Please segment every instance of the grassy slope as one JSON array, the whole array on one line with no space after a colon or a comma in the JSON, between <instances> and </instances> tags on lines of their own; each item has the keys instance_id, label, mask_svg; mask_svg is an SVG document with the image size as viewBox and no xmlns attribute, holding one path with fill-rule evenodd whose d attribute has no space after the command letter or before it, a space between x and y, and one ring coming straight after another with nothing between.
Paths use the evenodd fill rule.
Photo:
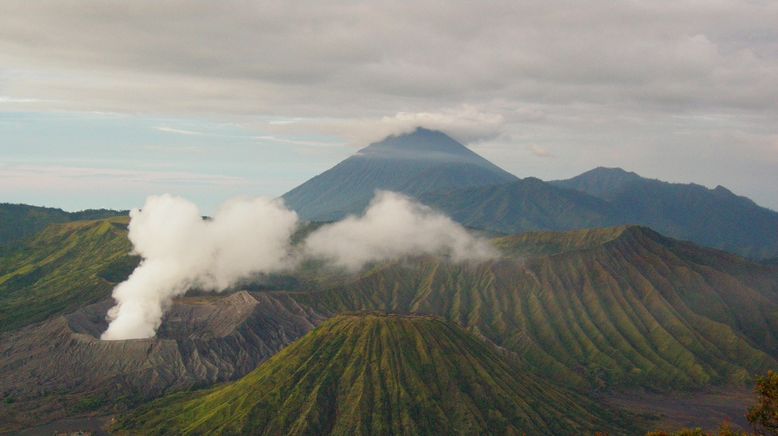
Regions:
<instances>
[{"instance_id":1,"label":"grassy slope","mask_svg":"<svg viewBox=\"0 0 778 436\"><path fill-rule=\"evenodd\" d=\"M731 255L668 239L642 227L622 227L559 233L533 233L494 240L511 258L480 265L453 265L431 257L417 262L393 262L382 264L358 278L326 291L295 295L298 300L328 314L365 310L436 314L469 326L501 345L519 352L542 371L553 373L572 384L600 386L699 387L709 383L746 380L749 375L775 366L778 353L778 273L775 268L757 265ZM101 221L79 222L51 226L28 243L0 259L0 330L10 330L107 297L113 284L124 279L138 260L127 256L126 219L117 218Z\"/></svg>"},{"instance_id":2,"label":"grassy slope","mask_svg":"<svg viewBox=\"0 0 778 436\"><path fill-rule=\"evenodd\" d=\"M91 221L79 221L62 224L51 225L31 239L13 248L0 258L0 331L10 330L45 319L53 315L64 313L97 301L109 295L114 284L124 279L137 263L137 259L128 255L131 248L126 235L127 218L118 217L103 220Z\"/></svg>"},{"instance_id":3,"label":"grassy slope","mask_svg":"<svg viewBox=\"0 0 778 436\"><path fill-rule=\"evenodd\" d=\"M743 382L752 375L776 367L778 323L778 272L735 256L668 239L644 228L625 227L557 234L533 234L497 240L504 250L515 253L534 252L538 257L506 259L480 265L452 265L434 258L380 265L352 283L324 292L297 295L298 300L329 313L363 310L436 314L473 328L498 344L518 352L539 370L574 384L599 387L640 385L655 388L696 388L710 383Z\"/></svg>"},{"instance_id":4,"label":"grassy slope","mask_svg":"<svg viewBox=\"0 0 778 436\"><path fill-rule=\"evenodd\" d=\"M19 204L0 203L0 246L9 245L33 236L50 224L64 223L79 220L90 220L127 215L127 211L116 211L103 209L95 210L86 210L78 212L68 212L55 208L41 207Z\"/></svg>"},{"instance_id":5,"label":"grassy slope","mask_svg":"<svg viewBox=\"0 0 778 436\"><path fill-rule=\"evenodd\" d=\"M621 418L572 392L560 390L525 372L505 354L453 324L429 317L406 317L369 314L341 316L329 320L237 382L203 392L177 394L152 403L120 422L119 428L143 433L200 434L417 434L578 434L595 430L626 431L613 425Z\"/></svg>"}]
</instances>

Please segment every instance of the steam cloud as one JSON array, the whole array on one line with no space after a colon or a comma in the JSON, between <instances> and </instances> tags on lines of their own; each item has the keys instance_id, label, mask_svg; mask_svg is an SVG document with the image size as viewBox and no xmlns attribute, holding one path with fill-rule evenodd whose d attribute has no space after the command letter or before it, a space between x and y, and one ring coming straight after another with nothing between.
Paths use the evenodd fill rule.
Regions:
<instances>
[{"instance_id":1,"label":"steam cloud","mask_svg":"<svg viewBox=\"0 0 778 436\"><path fill-rule=\"evenodd\" d=\"M362 217L350 216L337 223L324 226L311 234L305 241L305 251L308 255L330 259L337 264L352 270L358 269L365 263L416 254L448 254L454 261L477 260L484 260L495 256L494 248L486 241L473 237L467 230L444 215L437 212L402 195L386 191L379 191Z\"/></svg>"},{"instance_id":2,"label":"steam cloud","mask_svg":"<svg viewBox=\"0 0 778 436\"><path fill-rule=\"evenodd\" d=\"M128 236L136 252L144 259L129 278L114 289L113 294L116 304L108 313L109 326L101 338L108 340L145 338L154 336L166 309L174 298L195 287L202 290L221 291L254 274L274 272L293 267L302 257L324 258L350 270L356 270L369 262L416 254L443 254L455 261L482 260L495 256L495 250L485 241L469 234L464 228L447 217L402 195L390 192L378 192L363 216L349 216L342 221L316 229L301 245L302 251L294 254L290 239L298 224L297 215L284 207L280 200L259 199L230 201L221 207L211 220L204 220L195 204L178 197L167 195L149 197L142 209L132 210Z\"/></svg>"},{"instance_id":3,"label":"steam cloud","mask_svg":"<svg viewBox=\"0 0 778 436\"><path fill-rule=\"evenodd\" d=\"M184 199L168 195L149 197L142 209L130 213L129 236L135 251L144 259L127 280L114 288L113 297L117 304L108 312L109 326L101 339L123 339L153 337L172 298L183 294L192 287L216 291L224 290L236 281L255 273L277 271L289 263L289 239L296 227L298 220L295 213L286 209L282 202L268 199L236 200L226 202L210 220L203 220L197 207Z\"/></svg>"}]
</instances>

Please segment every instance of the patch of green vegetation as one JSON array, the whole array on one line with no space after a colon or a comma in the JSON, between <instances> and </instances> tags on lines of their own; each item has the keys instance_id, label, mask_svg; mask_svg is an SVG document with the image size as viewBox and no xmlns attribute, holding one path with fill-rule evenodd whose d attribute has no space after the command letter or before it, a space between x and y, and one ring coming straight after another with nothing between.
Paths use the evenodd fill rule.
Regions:
<instances>
[{"instance_id":1,"label":"patch of green vegetation","mask_svg":"<svg viewBox=\"0 0 778 436\"><path fill-rule=\"evenodd\" d=\"M530 374L510 356L454 324L434 317L363 314L339 316L329 320L237 382L206 391L174 394L142 407L131 415L121 419L115 430L153 434L520 434L584 434L599 431L622 433L636 430L627 424L624 416L606 410L577 393L558 388Z\"/></svg>"},{"instance_id":2,"label":"patch of green vegetation","mask_svg":"<svg viewBox=\"0 0 778 436\"><path fill-rule=\"evenodd\" d=\"M634 230L629 226L621 226L619 227L597 228L572 231L562 233L546 232L533 232L493 239L493 243L503 252L513 257L530 256L554 255L570 251L576 251L597 248L620 237L624 232Z\"/></svg>"},{"instance_id":3,"label":"patch of green vegetation","mask_svg":"<svg viewBox=\"0 0 778 436\"><path fill-rule=\"evenodd\" d=\"M71 407L69 411L73 414L77 414L94 411L99 409L107 404L106 400L100 397L86 397L81 399Z\"/></svg>"},{"instance_id":4,"label":"patch of green vegetation","mask_svg":"<svg viewBox=\"0 0 778 436\"><path fill-rule=\"evenodd\" d=\"M86 210L78 212L68 212L55 208L41 207L19 204L0 203L0 247L5 245L24 240L33 236L51 224L63 223L80 220L92 220L127 215L127 211L117 211L104 209L94 210Z\"/></svg>"},{"instance_id":5,"label":"patch of green vegetation","mask_svg":"<svg viewBox=\"0 0 778 436\"><path fill-rule=\"evenodd\" d=\"M31 239L8 250L0 259L0 331L10 330L43 320L51 316L68 312L97 301L108 296L115 283L124 280L138 262L138 258L129 255L131 247L127 237L127 217L118 217L93 221L81 221L51 225Z\"/></svg>"},{"instance_id":6,"label":"patch of green vegetation","mask_svg":"<svg viewBox=\"0 0 778 436\"><path fill-rule=\"evenodd\" d=\"M778 366L778 310L774 290L778 290L778 272L738 257L665 238L643 227L623 227L614 229L529 235L497 240L508 253L536 252L549 254L475 264L452 264L433 257L380 264L348 283L320 292L294 294L295 299L324 313L376 310L396 313L437 315L474 329L497 344L520 354L540 373L566 383L603 390L614 387L641 386L656 389L693 389L712 384L747 383L757 374Z\"/></svg>"}]
</instances>

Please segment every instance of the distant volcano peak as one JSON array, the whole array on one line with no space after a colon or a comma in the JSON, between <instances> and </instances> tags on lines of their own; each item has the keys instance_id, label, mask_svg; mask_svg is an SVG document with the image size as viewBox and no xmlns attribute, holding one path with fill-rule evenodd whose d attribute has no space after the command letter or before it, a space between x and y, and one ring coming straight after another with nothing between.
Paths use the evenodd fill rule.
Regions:
<instances>
[{"instance_id":1,"label":"distant volcano peak","mask_svg":"<svg viewBox=\"0 0 778 436\"><path fill-rule=\"evenodd\" d=\"M418 127L411 132L390 136L380 141L373 143L362 149L357 154L358 156L381 157L388 157L402 159L427 160L468 161L484 165L493 165L444 132Z\"/></svg>"},{"instance_id":2,"label":"distant volcano peak","mask_svg":"<svg viewBox=\"0 0 778 436\"><path fill-rule=\"evenodd\" d=\"M376 190L389 190L403 193L417 198L423 193L505 183L516 180L516 177L483 158L443 132L419 127L408 133L391 136L367 146L329 170L311 179L284 195L284 201L304 219L324 221L339 219L349 214L359 213L366 207Z\"/></svg>"}]
</instances>

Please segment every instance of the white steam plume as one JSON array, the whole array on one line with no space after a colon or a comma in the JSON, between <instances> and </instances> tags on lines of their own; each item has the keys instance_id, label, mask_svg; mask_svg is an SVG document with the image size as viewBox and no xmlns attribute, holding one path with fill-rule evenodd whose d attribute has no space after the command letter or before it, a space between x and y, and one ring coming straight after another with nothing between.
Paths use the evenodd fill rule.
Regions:
<instances>
[{"instance_id":1,"label":"white steam plume","mask_svg":"<svg viewBox=\"0 0 778 436\"><path fill-rule=\"evenodd\" d=\"M444 254L450 256L453 261L485 260L496 256L495 249L485 240L474 237L467 230L444 215L433 210L402 195L387 191L378 191L362 217L350 216L336 223L324 226L312 233L305 241L305 254L330 259L337 264L352 270L358 269L368 262L376 261L417 254Z\"/></svg>"},{"instance_id":2,"label":"white steam plume","mask_svg":"<svg viewBox=\"0 0 778 436\"><path fill-rule=\"evenodd\" d=\"M309 235L302 245L302 252L293 257L290 239L298 223L296 214L286 209L281 201L265 199L233 200L224 204L211 220L204 220L195 204L181 198L167 195L149 197L142 209L135 209L130 213L129 236L135 251L144 259L127 280L116 287L112 293L117 304L108 312L109 326L101 338L108 340L145 338L154 336L165 311L174 297L182 295L191 288L220 291L255 273L279 271L293 266L300 255L323 258L351 270L357 270L366 263L410 255L425 254L440 254L449 256L453 261L483 260L496 256L495 250L487 241L474 237L464 228L447 217L402 195L390 192L378 192L365 213L360 217L351 216L339 222L321 227Z\"/></svg>"},{"instance_id":3,"label":"white steam plume","mask_svg":"<svg viewBox=\"0 0 778 436\"><path fill-rule=\"evenodd\" d=\"M144 259L127 280L116 287L112 294L117 304L108 312L109 326L101 338L112 340L153 337L160 324L164 311L174 297L183 294L192 287L217 291L223 290L239 280L255 273L277 271L289 265L289 240L297 225L297 215L286 209L281 201L268 199L234 200L225 203L211 220L204 220L195 205L179 197L164 195L149 197L142 209L130 212L129 237L135 252Z\"/></svg>"}]
</instances>

